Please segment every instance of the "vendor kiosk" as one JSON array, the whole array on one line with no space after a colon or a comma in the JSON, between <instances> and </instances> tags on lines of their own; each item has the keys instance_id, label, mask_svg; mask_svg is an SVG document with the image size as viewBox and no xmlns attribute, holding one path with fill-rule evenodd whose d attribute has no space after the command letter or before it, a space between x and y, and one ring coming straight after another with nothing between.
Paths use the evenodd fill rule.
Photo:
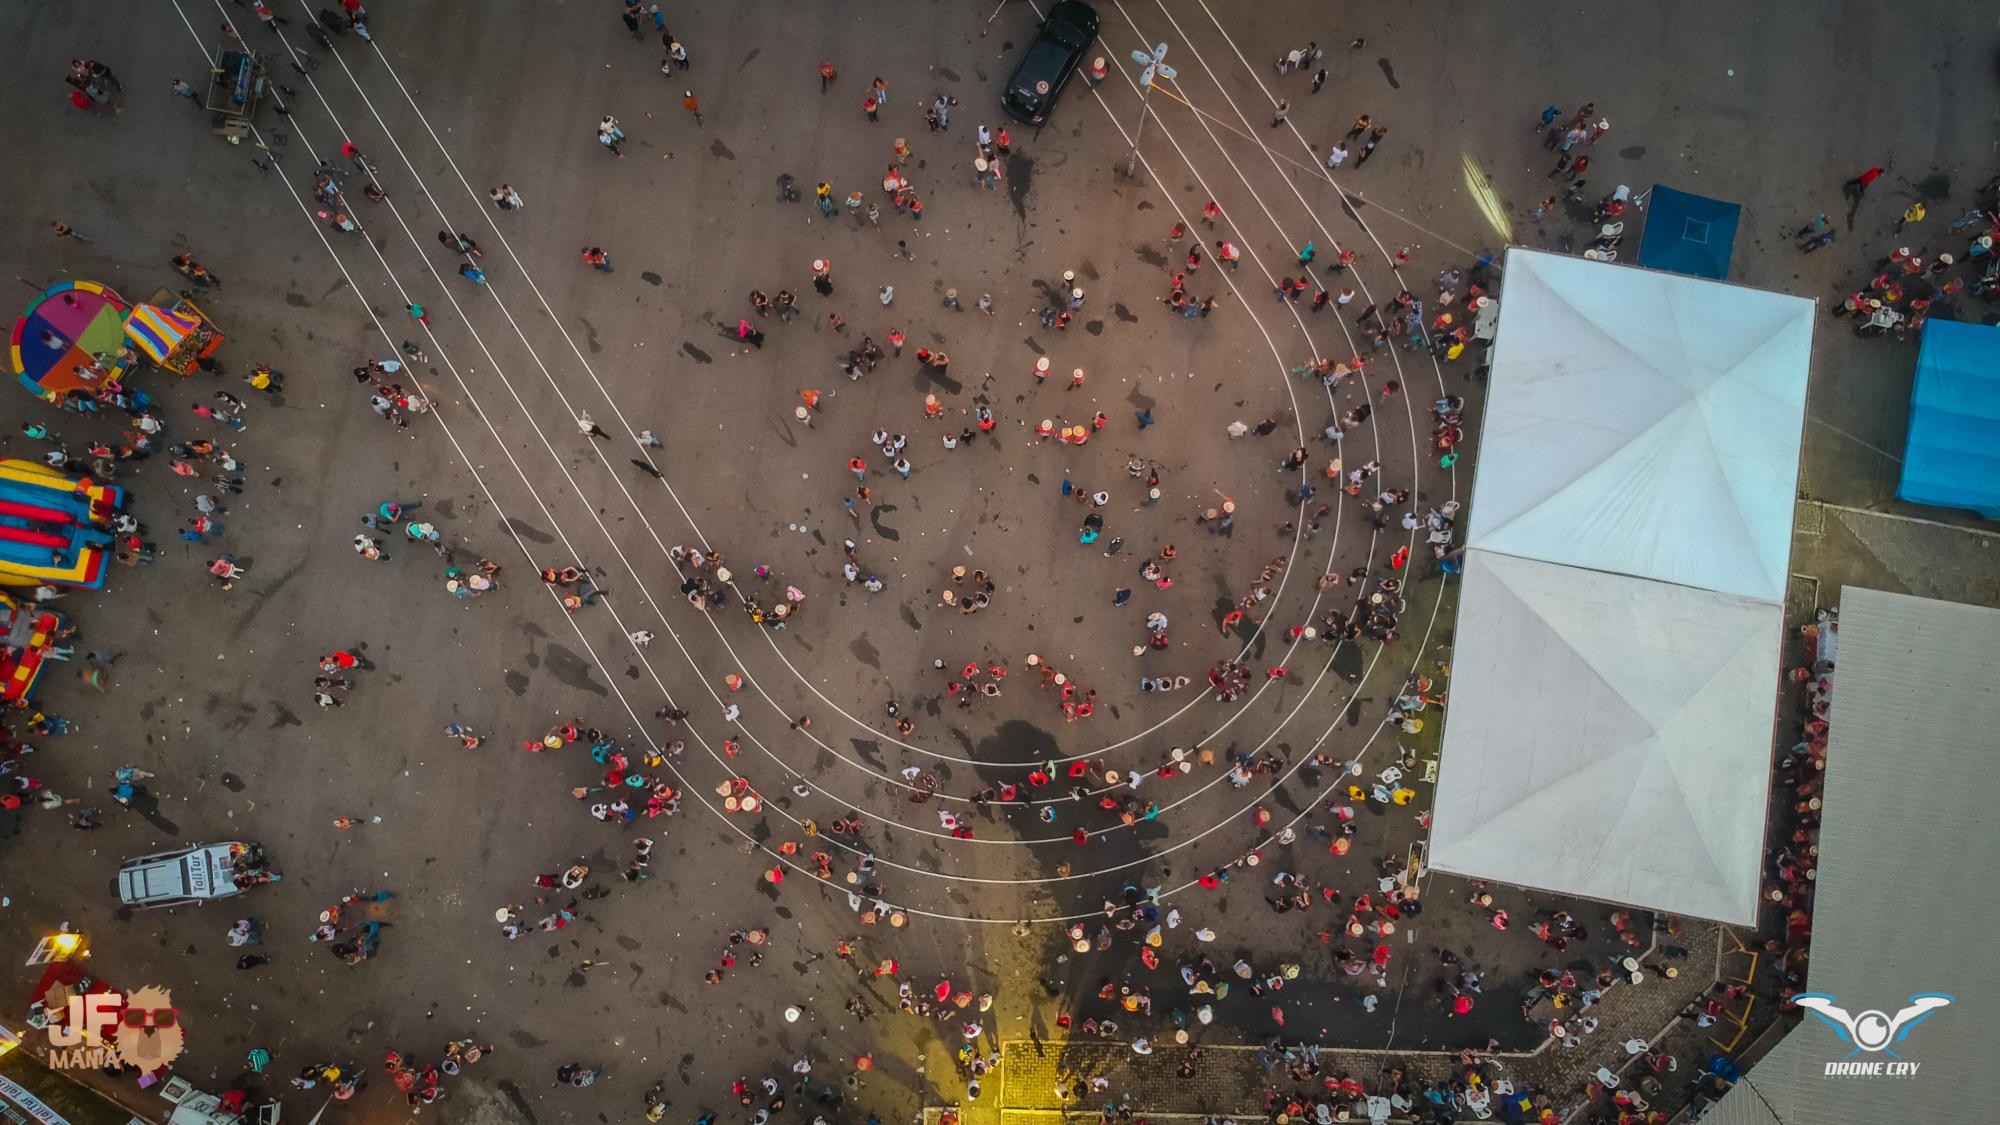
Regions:
<instances>
[{"instance_id":1,"label":"vendor kiosk","mask_svg":"<svg viewBox=\"0 0 2000 1125\"><path fill-rule=\"evenodd\" d=\"M221 46L216 51L203 107L211 111L213 132L236 144L249 134L255 111L268 83L263 62L252 52Z\"/></svg>"},{"instance_id":2,"label":"vendor kiosk","mask_svg":"<svg viewBox=\"0 0 2000 1125\"><path fill-rule=\"evenodd\" d=\"M163 289L155 292L148 302L134 306L125 321L124 332L130 343L155 364L184 377L190 375L221 346L226 337L189 295L177 296Z\"/></svg>"}]
</instances>

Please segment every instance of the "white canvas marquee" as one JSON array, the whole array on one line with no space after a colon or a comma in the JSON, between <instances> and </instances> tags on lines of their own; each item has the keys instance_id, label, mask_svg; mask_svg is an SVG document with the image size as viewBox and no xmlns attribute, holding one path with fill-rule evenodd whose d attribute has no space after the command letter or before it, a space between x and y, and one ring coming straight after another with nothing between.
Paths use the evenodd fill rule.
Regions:
<instances>
[{"instance_id":1,"label":"white canvas marquee","mask_svg":"<svg viewBox=\"0 0 2000 1125\"><path fill-rule=\"evenodd\" d=\"M1744 925L1754 921L1814 302L1698 279L1515 249L1507 253L1501 317L1471 504L1451 694L1429 856L1435 869Z\"/></svg>"}]
</instances>

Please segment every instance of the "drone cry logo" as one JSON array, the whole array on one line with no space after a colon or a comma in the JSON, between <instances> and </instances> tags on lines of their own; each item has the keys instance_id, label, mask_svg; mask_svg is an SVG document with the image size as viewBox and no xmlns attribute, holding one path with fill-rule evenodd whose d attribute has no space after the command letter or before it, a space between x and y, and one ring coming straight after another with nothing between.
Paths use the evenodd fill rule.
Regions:
<instances>
[{"instance_id":1,"label":"drone cry logo","mask_svg":"<svg viewBox=\"0 0 2000 1125\"><path fill-rule=\"evenodd\" d=\"M1832 995L1807 993L1795 997L1794 1002L1828 1025L1841 1040L1855 1047L1840 1061L1827 1062L1824 1073L1828 1076L1878 1076L1913 1077L1922 1064L1905 1060L1891 1047L1906 1038L1914 1027L1939 1009L1954 1003L1954 997L1941 994L1921 994L1910 997L1907 1005L1893 1015L1873 1009L1851 1014L1837 1005ZM1849 1061L1863 1053L1888 1055L1894 1062L1871 1060Z\"/></svg>"},{"instance_id":2,"label":"drone cry logo","mask_svg":"<svg viewBox=\"0 0 2000 1125\"><path fill-rule=\"evenodd\" d=\"M149 986L126 996L112 991L70 996L63 1021L50 1020L47 1029L51 1050L49 1064L53 1069L100 1068L115 1060L151 1073L178 1058L184 1047L184 1036L168 990Z\"/></svg>"}]
</instances>

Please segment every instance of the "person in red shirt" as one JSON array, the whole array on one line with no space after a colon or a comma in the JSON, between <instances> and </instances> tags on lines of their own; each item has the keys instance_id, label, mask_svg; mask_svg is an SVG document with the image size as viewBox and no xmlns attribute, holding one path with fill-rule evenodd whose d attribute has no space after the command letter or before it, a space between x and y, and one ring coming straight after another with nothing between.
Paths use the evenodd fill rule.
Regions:
<instances>
[{"instance_id":1,"label":"person in red shirt","mask_svg":"<svg viewBox=\"0 0 2000 1125\"><path fill-rule=\"evenodd\" d=\"M1879 166L1873 166L1856 177L1846 182L1843 186L1843 191L1846 196L1858 200L1869 186L1884 173L1884 169Z\"/></svg>"}]
</instances>

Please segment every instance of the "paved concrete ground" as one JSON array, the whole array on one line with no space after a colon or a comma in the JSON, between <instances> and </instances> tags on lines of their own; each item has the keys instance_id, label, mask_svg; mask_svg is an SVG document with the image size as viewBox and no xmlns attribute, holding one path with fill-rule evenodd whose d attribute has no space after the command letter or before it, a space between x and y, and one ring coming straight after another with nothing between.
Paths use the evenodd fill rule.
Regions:
<instances>
[{"instance_id":1,"label":"paved concrete ground","mask_svg":"<svg viewBox=\"0 0 2000 1125\"><path fill-rule=\"evenodd\" d=\"M1331 315L1279 308L1267 287L1304 239L1357 247L1364 303L1395 292L1389 255L1409 246L1408 288L1509 239L1553 246L1585 225L1530 220L1547 166L1528 125L1542 105L1594 100L1614 129L1593 155L1592 188L1663 181L1745 202L1738 280L1824 297L1865 266L1907 196L1984 180L1983 71L1967 53L1983 14L1745 9L1456 14L1450 23L1329 24L1305 5L1103 4L1105 54L1166 40L1182 77L1147 129L1141 181L1118 175L1138 105L1129 81L1071 90L1049 128L1017 130L1004 194L969 182L970 140L1033 23L1026 5L939 5L859 14L759 6L668 13L694 68L663 78L655 35L635 42L606 3L521 14L377 7L377 49L344 38L336 56L253 24L246 8L181 1L102 20L56 8L11 9L4 131L14 208L0 247L28 291L67 276L99 279L136 298L175 281L166 259L190 248L218 275L228 377L154 388L178 437L209 432L188 410L262 358L290 377L228 443L252 471L210 550L174 540L193 493L155 459L124 481L163 547L158 563L66 600L91 648L125 652L103 700L54 675L42 698L81 727L30 761L52 788L94 796L120 763L155 770L159 809L84 836L45 813L6 823L0 943L19 949L65 920L91 933L102 974L171 984L189 1016L192 1073L219 1087L262 1045L282 1076L315 1059L372 1063L390 1046L432 1057L449 1036L490 1040L501 1054L452 1085L445 1113L499 1119L629 1111L664 1077L677 1115L727 1105L727 1081L814 1057L816 1082L865 1048L882 1063L851 1101L890 1114L961 1089L944 1059L957 1033L884 1014L856 1029L833 943L863 931L842 895L758 881L802 819L861 814L885 896L915 920L866 932L862 963L894 956L920 988L942 975L998 996L988 1035L1018 1040L1044 1018L1036 979L1081 1012L1100 979L1142 971L1129 950L1058 963L1059 930L1012 934L1011 919L1092 913L1127 884L1170 892L1256 845L1255 805L1306 831L1332 778L1313 754L1385 766L1396 742L1375 726L1405 675L1449 656L1437 575L1413 581L1400 642L1334 651L1260 634L1243 659L1288 671L1244 704L1140 693L1139 674L1201 675L1238 645L1213 635L1224 609L1280 557L1273 631L1313 618L1315 576L1382 562L1398 543L1346 501L1311 542L1277 535L1299 477L1274 471L1289 447L1364 399L1290 377L1301 358L1353 351ZM1226 894L1171 893L1190 918L1163 950L1171 967L1211 925L1218 953L1306 963L1288 1034L1396 1051L1539 1035L1496 996L1454 1028L1427 1007L1430 946L1466 949L1494 980L1524 982L1545 959L1531 935L1494 933L1454 879L1427 882L1429 909L1395 946L1401 1011L1364 1018L1314 943L1345 915L1265 916L1236 872ZM898 770L923 764L958 796L1050 757L1095 756L1124 771L1193 745L1279 755L1281 784L1235 793L1210 769L1141 790L1170 807L1155 827L1069 844L1083 810L976 816L974 842L938 839L937 808L909 804ZM1805 485L1814 501L1909 514L1884 503L1914 350L1825 331L1818 347ZM630 749L684 737L687 810L643 827L660 842L650 883L616 881L631 845L567 796L601 772L577 747L530 758L516 748L572 715L603 726ZM236 904L167 913L115 913L104 887L117 860L176 840L262 839L288 877ZM1375 416L1346 446L1427 506L1467 493L1469 459L1447 476L1422 452L1430 397L1479 385L1401 353L1366 381ZM224 146L166 83L196 79L226 17L258 48L301 47L318 63L308 79L277 63L295 112L259 117L271 152ZM1977 574L1981 537L1842 513L1804 574ZM718 548L747 587L757 564L808 593L803 619L780 633L684 607L665 549L686 542ZM447 596L438 559L404 544L373 565L348 550L360 515L388 497L410 504L468 556L503 563L502 590L474 602ZM1166 228L1213 197L1245 255L1240 273L1205 264L1189 288L1219 298L1215 316L1183 324L1165 314ZM774 199L779 171L872 199L894 136L909 136L924 219L831 220ZM487 918L538 893L528 878L583 858L609 889L572 928L507 944ZM325 233L302 198L311 165L347 136L376 162L389 204L354 203L366 234ZM1341 862L1307 836L1269 861L1358 895L1417 832L1407 810L1373 819ZM373 417L346 371L410 338L429 350L418 377L438 409L401 432ZM393 889L381 956L351 969L304 941L319 909L356 887ZM1777 237L1838 200L1838 182L1874 161L1893 168L1833 251L1798 260ZM907 356L850 385L835 368L858 334L894 328L953 357L948 379L927 379ZM840 579L847 458L864 455L877 496L858 554L888 585L872 597ZM108 61L126 83L121 113L87 116L63 104L62 67L78 53ZM746 292L790 287L807 313L751 351L719 336L748 312ZM1378 158L1328 184L1317 157L1360 111L1393 126ZM533 581L533 567L575 560L599 574L609 602L568 618ZM311 706L312 658L343 644L371 659L345 709ZM1034 652L1102 693L1098 715L1071 726L1028 674ZM1104 513L1122 559L1081 548L1062 478L1115 493ZM1006 664L1006 694L959 712L932 661ZM732 928L774 926L766 962L703 985ZM995 604L974 620L938 604L953 564L991 572ZM270 967L238 974L221 932L244 911L270 926ZM921 398L937 392L955 430L982 404L1000 417L995 435L948 453ZM1063 269L1079 273L1088 303L1063 334L1032 317ZM482 242L490 288L461 282L433 236L445 224ZM1334 74L1318 96L1267 60L1316 37ZM759 821L720 812L710 787L740 772L777 808ZM1260 1003L1234 997L1210 1036L1239 1043L1276 1032ZM1081 450L1032 439L1040 418L1081 423L1102 409L1109 428ZM876 427L911 435L915 472L903 483L865 445ZM606 1080L587 1092L542 1085L569 1058L607 1061ZM1497 230L1468 195L1467 160L1489 179L1511 229ZM224 592L201 572L211 549L248 561L251 578ZM1207 536L1193 516L1226 494L1240 506L1233 538ZM1129 656L1152 609L1172 617L1170 652ZM1176 543L1171 591L1136 583L1139 560ZM623 162L591 143L588 125L611 112L630 134ZM659 482L629 464L641 427L663 435ZM927 132L918 106L939 91L959 97L948 134ZM1157 463L1166 499L1147 508L1125 462ZM891 84L885 121L870 126L858 104L874 74ZM908 750L896 745L881 708L893 698L919 723ZM791 420L802 389L831 393L810 431ZM401 1107L378 1087L344 1111L389 1118ZM1227 441L1225 424L1281 419L1268 440ZM489 736L470 753L438 733L456 719ZM509 181L528 209L495 213L485 189ZM810 292L813 258L833 260L834 297ZM694 713L675 733L650 716L668 698ZM52 421L72 447L109 424ZM570 423L586 411L614 437L594 444ZM812 68L826 56L842 77L822 98ZM585 245L609 250L615 274L580 265ZM692 82L706 119L697 130L678 101ZM69 221L94 241L52 240L48 220ZM1045 354L1058 377L1038 389L1027 372ZM1548 902L1500 894L1519 919ZM1278 95L1297 129L1267 127ZM40 454L8 427L8 455Z\"/></svg>"}]
</instances>

